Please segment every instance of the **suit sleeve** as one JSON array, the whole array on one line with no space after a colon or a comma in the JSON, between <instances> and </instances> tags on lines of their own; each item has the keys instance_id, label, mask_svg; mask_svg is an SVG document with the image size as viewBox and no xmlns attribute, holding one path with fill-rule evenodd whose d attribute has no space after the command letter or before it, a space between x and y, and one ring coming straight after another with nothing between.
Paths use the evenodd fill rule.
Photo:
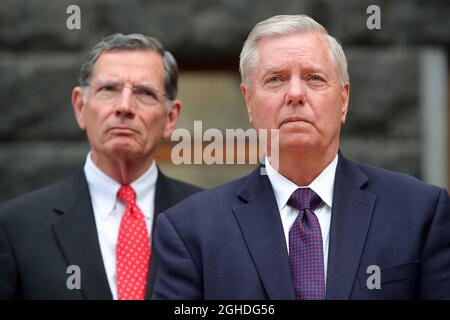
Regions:
<instances>
[{"instance_id":1,"label":"suit sleeve","mask_svg":"<svg viewBox=\"0 0 450 320\"><path fill-rule=\"evenodd\" d=\"M421 299L450 299L450 201L448 193L442 188L437 201L433 217L425 243L422 256L420 290Z\"/></svg>"},{"instance_id":2,"label":"suit sleeve","mask_svg":"<svg viewBox=\"0 0 450 320\"><path fill-rule=\"evenodd\" d=\"M158 253L160 257L159 267L156 278L152 299L157 300L179 300L183 299L190 300L194 300L203 299L200 273L194 262L190 253L183 240L173 225L163 212L158 217L156 227L156 231L154 243L154 248Z\"/></svg>"},{"instance_id":3,"label":"suit sleeve","mask_svg":"<svg viewBox=\"0 0 450 320\"><path fill-rule=\"evenodd\" d=\"M0 300L5 300L16 299L18 294L17 291L17 275L16 268L13 256L10 245L5 233L3 231L0 225Z\"/></svg>"}]
</instances>

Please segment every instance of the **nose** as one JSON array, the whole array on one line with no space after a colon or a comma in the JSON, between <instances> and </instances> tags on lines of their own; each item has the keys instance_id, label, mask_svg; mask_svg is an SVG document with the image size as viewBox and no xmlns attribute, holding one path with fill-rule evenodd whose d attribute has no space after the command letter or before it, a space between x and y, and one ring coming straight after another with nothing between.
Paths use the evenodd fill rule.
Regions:
<instances>
[{"instance_id":1,"label":"nose","mask_svg":"<svg viewBox=\"0 0 450 320\"><path fill-rule=\"evenodd\" d=\"M291 78L288 84L286 96L286 105L304 105L305 103L305 91L304 84L302 80L296 77L292 77L294 78Z\"/></svg>"},{"instance_id":2,"label":"nose","mask_svg":"<svg viewBox=\"0 0 450 320\"><path fill-rule=\"evenodd\" d=\"M126 118L133 118L135 114L135 110L134 105L135 101L134 100L132 88L128 87L124 87L117 102L115 113L117 117Z\"/></svg>"}]
</instances>

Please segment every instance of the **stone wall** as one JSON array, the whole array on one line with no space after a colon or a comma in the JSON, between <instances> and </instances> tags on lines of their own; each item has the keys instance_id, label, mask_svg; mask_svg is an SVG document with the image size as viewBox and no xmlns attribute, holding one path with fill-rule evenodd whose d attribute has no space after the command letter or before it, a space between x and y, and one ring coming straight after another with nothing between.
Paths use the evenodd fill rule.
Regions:
<instances>
[{"instance_id":1,"label":"stone wall","mask_svg":"<svg viewBox=\"0 0 450 320\"><path fill-rule=\"evenodd\" d=\"M236 92L238 88L237 62L241 46L249 31L256 22L276 14L306 13L314 17L341 41L348 56L351 81L350 113L343 132L342 149L344 154L350 158L421 177L419 89L418 49L425 44L450 49L450 1L393 1L357 0L339 1L331 0L263 1L223 0L215 1L201 0L107 1L71 0L48 1L4 0L0 4L0 108L3 112L0 122L0 201L55 181L78 169L83 163L88 148L84 135L77 127L70 104L71 89L76 84L80 63L85 52L103 36L116 32L128 33L133 32L147 33L160 38L167 48L173 52L179 62L181 71L195 72L198 68L212 73L217 69L226 70L236 76ZM187 175L192 182L208 187L227 179L214 177L214 170L209 170L203 179L200 168L172 168L166 164L169 174L182 177L183 170L196 170L194 175ZM366 25L366 9L371 3L381 7L381 30L367 30ZM76 3L81 9L81 30L66 29L67 7ZM196 112L188 118L202 119L202 108L212 108L209 104L184 112ZM228 169L227 178L242 175L242 168ZM243 119L227 120L222 126L232 128ZM215 116L221 119L221 113L230 111L218 110ZM231 108L244 108L241 101Z\"/></svg>"}]
</instances>

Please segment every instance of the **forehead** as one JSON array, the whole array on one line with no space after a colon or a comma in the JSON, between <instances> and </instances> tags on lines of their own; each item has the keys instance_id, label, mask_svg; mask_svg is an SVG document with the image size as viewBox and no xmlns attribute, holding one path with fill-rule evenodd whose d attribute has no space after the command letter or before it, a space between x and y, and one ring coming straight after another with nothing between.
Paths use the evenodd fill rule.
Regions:
<instances>
[{"instance_id":1,"label":"forehead","mask_svg":"<svg viewBox=\"0 0 450 320\"><path fill-rule=\"evenodd\" d=\"M264 70L274 68L280 68L296 66L307 66L316 67L331 72L335 69L331 56L327 40L324 35L312 31L307 33L299 33L283 36L276 36L264 38L259 41L257 45L257 53L258 59L257 64L257 68Z\"/></svg>"},{"instance_id":2,"label":"forehead","mask_svg":"<svg viewBox=\"0 0 450 320\"><path fill-rule=\"evenodd\" d=\"M100 55L95 64L94 72L92 78L94 80L114 80L128 82L146 81L154 83L163 83L164 68L162 57L156 52L152 50L114 50Z\"/></svg>"}]
</instances>

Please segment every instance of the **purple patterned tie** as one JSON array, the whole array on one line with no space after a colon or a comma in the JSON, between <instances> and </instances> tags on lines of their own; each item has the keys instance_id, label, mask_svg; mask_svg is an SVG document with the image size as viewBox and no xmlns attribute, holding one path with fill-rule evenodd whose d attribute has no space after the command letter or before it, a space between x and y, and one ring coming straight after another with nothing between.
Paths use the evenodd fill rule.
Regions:
<instances>
[{"instance_id":1,"label":"purple patterned tie","mask_svg":"<svg viewBox=\"0 0 450 320\"><path fill-rule=\"evenodd\" d=\"M320 225L316 216L313 212L321 202L320 198L314 191L309 188L298 188L291 196L288 202L289 205L299 210L299 213L289 233L289 257L294 286L297 300L320 300L325 298L324 264L323 253L322 237Z\"/></svg>"}]
</instances>

